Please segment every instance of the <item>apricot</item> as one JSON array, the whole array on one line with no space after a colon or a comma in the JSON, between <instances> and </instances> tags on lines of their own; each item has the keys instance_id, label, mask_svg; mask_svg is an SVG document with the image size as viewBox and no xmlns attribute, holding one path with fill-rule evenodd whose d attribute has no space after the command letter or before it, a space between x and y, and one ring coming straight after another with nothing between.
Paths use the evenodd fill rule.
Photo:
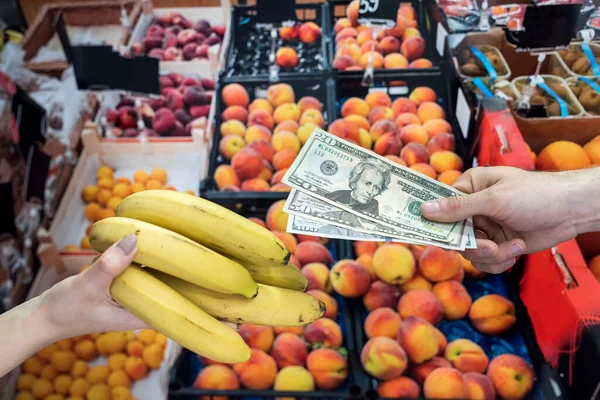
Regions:
<instances>
[{"instance_id":1,"label":"apricot","mask_svg":"<svg viewBox=\"0 0 600 400\"><path fill-rule=\"evenodd\" d=\"M277 365L274 359L262 350L258 349L252 349L250 359L245 362L233 364L233 369L239 378L241 385L246 388L253 390L265 390L269 389L273 386L277 372Z\"/></svg>"},{"instance_id":2,"label":"apricot","mask_svg":"<svg viewBox=\"0 0 600 400\"><path fill-rule=\"evenodd\" d=\"M281 369L277 374L274 385L274 390L279 391L310 392L314 391L315 385L314 379L310 372L306 370L303 366L289 366Z\"/></svg>"},{"instance_id":3,"label":"apricot","mask_svg":"<svg viewBox=\"0 0 600 400\"><path fill-rule=\"evenodd\" d=\"M454 251L447 251L437 247L428 247L422 254L419 260L419 269L422 276L431 281L436 282L447 280L456 274L461 266L461 263L457 253Z\"/></svg>"},{"instance_id":4,"label":"apricot","mask_svg":"<svg viewBox=\"0 0 600 400\"><path fill-rule=\"evenodd\" d=\"M368 270L354 260L340 260L334 265L330 271L329 278L331 285L336 292L346 298L353 298L360 297L368 291L370 286L371 278ZM303 269L307 267L306 265Z\"/></svg>"},{"instance_id":5,"label":"apricot","mask_svg":"<svg viewBox=\"0 0 600 400\"><path fill-rule=\"evenodd\" d=\"M426 398L462 399L469 398L469 389L465 381L461 372L452 368L442 367L432 370L425 380L423 391Z\"/></svg>"},{"instance_id":6,"label":"apricot","mask_svg":"<svg viewBox=\"0 0 600 400\"><path fill-rule=\"evenodd\" d=\"M500 335L510 330L516 321L515 310L514 304L505 297L495 294L489 294L481 297L474 301L469 311L469 318L473 326L479 331L485 334L492 335Z\"/></svg>"},{"instance_id":7,"label":"apricot","mask_svg":"<svg viewBox=\"0 0 600 400\"><path fill-rule=\"evenodd\" d=\"M408 375L413 379L420 385L423 385L428 375L434 370L438 368L446 367L451 368L452 366L450 362L444 358L440 357L436 357L417 365L412 365L409 371Z\"/></svg>"},{"instance_id":8,"label":"apricot","mask_svg":"<svg viewBox=\"0 0 600 400\"><path fill-rule=\"evenodd\" d=\"M391 244L384 244L378 248L373 257L373 264L375 272L378 278L387 283L395 285L401 284L411 279L415 271L415 260L411 252L406 248L402 246Z\"/></svg>"},{"instance_id":9,"label":"apricot","mask_svg":"<svg viewBox=\"0 0 600 400\"><path fill-rule=\"evenodd\" d=\"M434 326L424 319L416 316L407 316L402 322L398 331L397 338L398 342L406 352L409 359L412 363L419 364L424 362L432 358L438 354L439 348L439 344L437 334Z\"/></svg>"},{"instance_id":10,"label":"apricot","mask_svg":"<svg viewBox=\"0 0 600 400\"><path fill-rule=\"evenodd\" d=\"M240 324L238 327L238 333L248 345L249 347L262 350L266 352L269 352L273 344L274 338L274 333L272 327L268 326L263 326L248 324Z\"/></svg>"},{"instance_id":11,"label":"apricot","mask_svg":"<svg viewBox=\"0 0 600 400\"><path fill-rule=\"evenodd\" d=\"M317 242L311 241L303 241L298 244L296 250L295 255L303 266L310 263L321 263L327 265L331 265L333 261L331 254L327 248L322 244Z\"/></svg>"},{"instance_id":12,"label":"apricot","mask_svg":"<svg viewBox=\"0 0 600 400\"><path fill-rule=\"evenodd\" d=\"M503 399L523 399L530 393L533 387L535 376L533 371L529 363L519 356L511 354L503 354L494 358L488 366L487 375L493 383L497 396Z\"/></svg>"},{"instance_id":13,"label":"apricot","mask_svg":"<svg viewBox=\"0 0 600 400\"><path fill-rule=\"evenodd\" d=\"M368 103L364 100L360 98L356 97L351 97L343 103L341 110L342 117L346 117L350 115L359 115L366 118L368 117L371 109Z\"/></svg>"},{"instance_id":14,"label":"apricot","mask_svg":"<svg viewBox=\"0 0 600 400\"><path fill-rule=\"evenodd\" d=\"M266 215L266 224L269 230L273 230L286 231L287 227L288 214L283 211L283 207L285 203L285 200L279 200L272 204L269 208Z\"/></svg>"},{"instance_id":15,"label":"apricot","mask_svg":"<svg viewBox=\"0 0 600 400\"><path fill-rule=\"evenodd\" d=\"M426 147L422 144L417 142L413 142L405 145L400 152L400 156L406 163L409 167L415 164L420 163L428 163L430 158L430 154Z\"/></svg>"},{"instance_id":16,"label":"apricot","mask_svg":"<svg viewBox=\"0 0 600 400\"><path fill-rule=\"evenodd\" d=\"M240 388L240 382L235 372L230 368L224 365L209 365L201 370L194 382L193 387L197 389L212 390L236 390Z\"/></svg>"},{"instance_id":17,"label":"apricot","mask_svg":"<svg viewBox=\"0 0 600 400\"><path fill-rule=\"evenodd\" d=\"M578 144L568 141L557 141L549 144L538 154L536 162L536 169L544 171L562 171L582 169L591 166L591 161L587 152Z\"/></svg>"},{"instance_id":18,"label":"apricot","mask_svg":"<svg viewBox=\"0 0 600 400\"><path fill-rule=\"evenodd\" d=\"M431 120L439 120L439 119L443 120L445 117L445 113L442 107L436 103L427 101L422 103L418 107L417 111L417 115L421 122L424 124Z\"/></svg>"},{"instance_id":19,"label":"apricot","mask_svg":"<svg viewBox=\"0 0 600 400\"><path fill-rule=\"evenodd\" d=\"M364 328L367 338L380 337L378 336L388 337L392 339L395 339L402 320L399 314L394 311L391 307L381 307L370 312L364 322Z\"/></svg>"},{"instance_id":20,"label":"apricot","mask_svg":"<svg viewBox=\"0 0 600 400\"><path fill-rule=\"evenodd\" d=\"M287 333L282 333L275 338L270 355L274 358L279 368L284 368L288 366L295 366L293 365L304 366L308 354L308 350L305 343L297 334L285 332Z\"/></svg>"},{"instance_id":21,"label":"apricot","mask_svg":"<svg viewBox=\"0 0 600 400\"><path fill-rule=\"evenodd\" d=\"M320 290L330 294L332 287L330 277L330 271L328 267L324 264L319 262L313 262L304 265L301 270L302 274L304 275L308 282L308 290Z\"/></svg>"},{"instance_id":22,"label":"apricot","mask_svg":"<svg viewBox=\"0 0 600 400\"><path fill-rule=\"evenodd\" d=\"M371 125L381 120L388 120L393 121L395 116L393 111L391 107L377 106L370 111L369 116L369 121Z\"/></svg>"},{"instance_id":23,"label":"apricot","mask_svg":"<svg viewBox=\"0 0 600 400\"><path fill-rule=\"evenodd\" d=\"M374 281L363 297L363 303L369 312L382 307L396 307L400 298L400 291L397 286L391 285L381 281Z\"/></svg>"},{"instance_id":24,"label":"apricot","mask_svg":"<svg viewBox=\"0 0 600 400\"><path fill-rule=\"evenodd\" d=\"M304 338L310 345L326 347L336 349L342 345L343 339L341 328L333 320L326 318L321 318L304 327Z\"/></svg>"},{"instance_id":25,"label":"apricot","mask_svg":"<svg viewBox=\"0 0 600 400\"><path fill-rule=\"evenodd\" d=\"M420 274L419 270L417 270L411 279L400 285L400 289L405 293L414 290L420 289L431 290L432 288L432 283L425 278Z\"/></svg>"},{"instance_id":26,"label":"apricot","mask_svg":"<svg viewBox=\"0 0 600 400\"><path fill-rule=\"evenodd\" d=\"M232 83L224 86L222 90L222 99L226 106L232 106L237 105L243 107L247 107L249 103L249 97L248 93L245 88L241 85L236 83Z\"/></svg>"},{"instance_id":27,"label":"apricot","mask_svg":"<svg viewBox=\"0 0 600 400\"><path fill-rule=\"evenodd\" d=\"M291 85L284 83L279 83L270 86L267 90L267 98L273 107L277 107L283 104L288 103L295 103L295 94L293 89Z\"/></svg>"},{"instance_id":28,"label":"apricot","mask_svg":"<svg viewBox=\"0 0 600 400\"><path fill-rule=\"evenodd\" d=\"M263 110L270 114L272 114L274 109L270 102L266 99L261 98L257 98L252 101L248 107L248 112L251 113L254 111L259 110Z\"/></svg>"},{"instance_id":29,"label":"apricot","mask_svg":"<svg viewBox=\"0 0 600 400\"><path fill-rule=\"evenodd\" d=\"M384 57L380 53L368 51L361 56L359 60L359 65L364 69L368 68L370 58L372 58L372 67L375 69L379 69L383 68L384 64Z\"/></svg>"},{"instance_id":30,"label":"apricot","mask_svg":"<svg viewBox=\"0 0 600 400\"><path fill-rule=\"evenodd\" d=\"M410 94L408 98L412 101L418 106L425 102L437 102L437 96L435 92L431 88L424 86L415 88ZM416 114L416 108L415 111Z\"/></svg>"},{"instance_id":31,"label":"apricot","mask_svg":"<svg viewBox=\"0 0 600 400\"><path fill-rule=\"evenodd\" d=\"M463 377L469 388L470 398L474 399L491 400L496 399L496 392L494 388L493 384L489 377L481 373L475 372L468 372L463 374Z\"/></svg>"},{"instance_id":32,"label":"apricot","mask_svg":"<svg viewBox=\"0 0 600 400\"><path fill-rule=\"evenodd\" d=\"M338 305L336 299L323 291L315 289L311 289L306 291L306 293L311 295L316 298L322 301L325 305L326 309L324 317L334 320L337 318L338 309Z\"/></svg>"},{"instance_id":33,"label":"apricot","mask_svg":"<svg viewBox=\"0 0 600 400\"><path fill-rule=\"evenodd\" d=\"M432 291L424 289L415 289L403 294L398 303L398 312L403 319L412 316L420 317L433 324L440 322L444 316L443 309L439 301L432 292Z\"/></svg>"},{"instance_id":34,"label":"apricot","mask_svg":"<svg viewBox=\"0 0 600 400\"><path fill-rule=\"evenodd\" d=\"M306 360L306 367L313 377L318 388L325 390L333 390L341 386L348 377L348 371L346 358L333 349L321 348L310 352Z\"/></svg>"}]
</instances>

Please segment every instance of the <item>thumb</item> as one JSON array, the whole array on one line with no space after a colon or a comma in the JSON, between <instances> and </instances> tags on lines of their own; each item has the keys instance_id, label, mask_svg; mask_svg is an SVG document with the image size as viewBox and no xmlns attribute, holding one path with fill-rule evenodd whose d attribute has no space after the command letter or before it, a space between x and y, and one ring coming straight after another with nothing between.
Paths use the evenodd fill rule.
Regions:
<instances>
[{"instance_id":1,"label":"thumb","mask_svg":"<svg viewBox=\"0 0 600 400\"><path fill-rule=\"evenodd\" d=\"M485 190L476 193L463 196L450 197L434 201L430 201L424 202L421 206L421 213L427 219L439 222L454 222L461 221L476 215L486 215L487 211L487 205L489 200L487 191Z\"/></svg>"},{"instance_id":2,"label":"thumb","mask_svg":"<svg viewBox=\"0 0 600 400\"><path fill-rule=\"evenodd\" d=\"M93 265L85 271L88 275L89 279L96 285L101 286L109 286L116 277L131 264L137 252L137 235L131 234L126 236L106 250Z\"/></svg>"}]
</instances>

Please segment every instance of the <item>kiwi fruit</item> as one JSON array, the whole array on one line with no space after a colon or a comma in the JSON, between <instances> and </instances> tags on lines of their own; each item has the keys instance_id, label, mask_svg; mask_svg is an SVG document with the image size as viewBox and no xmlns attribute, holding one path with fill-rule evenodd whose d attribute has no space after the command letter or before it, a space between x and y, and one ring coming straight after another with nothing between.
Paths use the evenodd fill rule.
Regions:
<instances>
[{"instance_id":1,"label":"kiwi fruit","mask_svg":"<svg viewBox=\"0 0 600 400\"><path fill-rule=\"evenodd\" d=\"M593 90L590 86L586 85L582 86L579 86L579 93L576 95L579 96L583 95L583 94Z\"/></svg>"},{"instance_id":2,"label":"kiwi fruit","mask_svg":"<svg viewBox=\"0 0 600 400\"><path fill-rule=\"evenodd\" d=\"M576 97L578 97L581 91L581 87L579 86L571 86L570 88L573 93Z\"/></svg>"},{"instance_id":3,"label":"kiwi fruit","mask_svg":"<svg viewBox=\"0 0 600 400\"><path fill-rule=\"evenodd\" d=\"M461 68L461 72L465 75L470 76L481 76L482 72L481 68L477 65L473 63L466 63L468 64L464 64Z\"/></svg>"},{"instance_id":4,"label":"kiwi fruit","mask_svg":"<svg viewBox=\"0 0 600 400\"><path fill-rule=\"evenodd\" d=\"M568 96L568 92L567 90L561 83L557 82L550 82L549 84L548 82L548 87L553 91L560 97L564 99Z\"/></svg>"},{"instance_id":5,"label":"kiwi fruit","mask_svg":"<svg viewBox=\"0 0 600 400\"><path fill-rule=\"evenodd\" d=\"M559 116L561 115L560 111L560 107L558 103L556 102L552 102L547 108L547 109L549 116Z\"/></svg>"},{"instance_id":6,"label":"kiwi fruit","mask_svg":"<svg viewBox=\"0 0 600 400\"><path fill-rule=\"evenodd\" d=\"M570 68L572 68L573 64L581 57L575 52L570 50L569 49L564 57L562 57L562 58L566 65Z\"/></svg>"},{"instance_id":7,"label":"kiwi fruit","mask_svg":"<svg viewBox=\"0 0 600 400\"><path fill-rule=\"evenodd\" d=\"M590 67L590 61L584 56L585 57L581 57L572 65L571 70L576 74L582 75L586 73L586 72Z\"/></svg>"},{"instance_id":8,"label":"kiwi fruit","mask_svg":"<svg viewBox=\"0 0 600 400\"><path fill-rule=\"evenodd\" d=\"M600 94L592 90L590 90L580 96L579 100L581 104L585 110L595 110L597 111L600 107Z\"/></svg>"},{"instance_id":9,"label":"kiwi fruit","mask_svg":"<svg viewBox=\"0 0 600 400\"><path fill-rule=\"evenodd\" d=\"M539 94L534 94L530 99L530 104L533 105L547 105L548 103L548 102L544 97Z\"/></svg>"},{"instance_id":10,"label":"kiwi fruit","mask_svg":"<svg viewBox=\"0 0 600 400\"><path fill-rule=\"evenodd\" d=\"M564 73L564 71L562 67L560 66L556 66L552 69L551 74L551 75L560 76L562 76Z\"/></svg>"}]
</instances>

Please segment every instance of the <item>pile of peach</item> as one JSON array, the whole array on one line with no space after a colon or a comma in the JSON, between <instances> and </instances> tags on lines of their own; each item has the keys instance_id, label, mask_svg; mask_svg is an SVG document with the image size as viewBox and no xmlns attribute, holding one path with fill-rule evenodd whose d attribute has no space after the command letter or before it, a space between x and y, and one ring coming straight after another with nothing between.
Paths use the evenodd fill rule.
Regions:
<instances>
[{"instance_id":1,"label":"pile of peach","mask_svg":"<svg viewBox=\"0 0 600 400\"><path fill-rule=\"evenodd\" d=\"M373 30L358 23L359 0L353 0L346 10L346 18L342 18L336 21L334 28L336 46L333 67L340 70L365 70L371 57L374 69L433 68L431 61L423 57L425 50L426 43L417 27L416 17L414 8L408 3L403 3L398 10L395 27L381 30L373 40Z\"/></svg>"},{"instance_id":2,"label":"pile of peach","mask_svg":"<svg viewBox=\"0 0 600 400\"><path fill-rule=\"evenodd\" d=\"M474 329L486 335L500 335L509 331L516 322L515 309L512 302L500 295L487 294L474 301L461 282L466 274L473 279L481 279L486 276L457 253L434 247L366 242L354 242L357 260L341 260L331 269L330 280L333 290L345 297L361 298L369 314L364 322L364 330L368 340L361 352L361 362L366 372L378 380L377 390L382 397L406 398L424 396L428 398L482 398L523 399L533 388L534 374L528 363L517 355L503 354L491 360L479 345L467 339L457 339L448 343L446 337L435 325L444 320L469 320Z\"/></svg>"},{"instance_id":3,"label":"pile of peach","mask_svg":"<svg viewBox=\"0 0 600 400\"><path fill-rule=\"evenodd\" d=\"M290 42L299 39L302 43L311 44L318 40L321 36L320 26L313 22L306 22L300 25L282 26L279 30L279 36L283 39ZM278 49L276 53L276 63L283 68L293 68L297 66L299 62L299 59L296 50L292 47L286 46Z\"/></svg>"},{"instance_id":4,"label":"pile of peach","mask_svg":"<svg viewBox=\"0 0 600 400\"><path fill-rule=\"evenodd\" d=\"M96 171L97 182L93 185L86 185L81 194L83 202L87 203L84 209L84 216L90 222L86 229L86 236L80 241L80 247L72 244L65 246L64 251L76 251L80 249L91 249L88 236L94 222L107 218L115 216L115 212L121 200L133 193L153 189L178 190L173 186L167 184L167 172L162 168L155 168L149 174L143 170L139 170L135 171L132 182L126 177L121 177L115 178L113 169L109 166L103 165ZM184 193L195 195L193 191L187 189Z\"/></svg>"},{"instance_id":5,"label":"pile of peach","mask_svg":"<svg viewBox=\"0 0 600 400\"><path fill-rule=\"evenodd\" d=\"M44 348L28 359L21 365L22 373L18 378L16 400L48 399L52 400L67 399L97 399L132 400L131 387L135 382L141 380L152 370L159 368L164 358L167 341L165 336L153 330L143 330L136 333L131 331L84 335L58 341Z\"/></svg>"},{"instance_id":6,"label":"pile of peach","mask_svg":"<svg viewBox=\"0 0 600 400\"><path fill-rule=\"evenodd\" d=\"M333 292L329 280L329 267L333 262L332 256L324 244L328 241L311 236L293 235L285 232L288 215L282 211L284 200L273 203L269 209L264 221L258 218L249 218L254 222L269 229L281 239L292 253L291 262L299 267L310 283L307 292L325 302L327 311L324 317L304 327L274 327L245 324L238 325L239 333L252 349L250 361L231 365L221 364L201 357L204 367L195 380L194 387L201 389L237 389L241 387L253 390L305 391L337 389L347 380L348 372L341 327L335 322L337 315L337 302L329 293Z\"/></svg>"},{"instance_id":7,"label":"pile of peach","mask_svg":"<svg viewBox=\"0 0 600 400\"><path fill-rule=\"evenodd\" d=\"M408 97L399 97L393 100L385 92L375 92L368 94L365 98L351 97L341 105L341 118L330 124L328 131L332 134L369 149L401 165L409 167L432 178L451 185L461 174L463 163L461 158L454 153L455 141L451 126L445 119L445 112L437 102L437 94L430 87L418 87L413 90Z\"/></svg>"},{"instance_id":8,"label":"pile of peach","mask_svg":"<svg viewBox=\"0 0 600 400\"><path fill-rule=\"evenodd\" d=\"M217 166L213 177L218 189L222 191L289 191L289 187L280 181L294 161L302 146L316 127L325 128L325 120L322 113L323 105L318 99L308 96L297 100L293 89L289 84L281 83L269 86L266 98L256 98L251 102L247 90L239 84L228 84L223 88L221 98L226 107L221 114L222 120L219 130L222 137L218 145L221 156L231 163Z\"/></svg>"},{"instance_id":9,"label":"pile of peach","mask_svg":"<svg viewBox=\"0 0 600 400\"><path fill-rule=\"evenodd\" d=\"M546 146L537 156L532 151L531 155L536 164L537 170L550 171L561 171L574 170L592 167L600 166L600 135L596 137L583 146L573 142L563 140L554 142Z\"/></svg>"}]
</instances>

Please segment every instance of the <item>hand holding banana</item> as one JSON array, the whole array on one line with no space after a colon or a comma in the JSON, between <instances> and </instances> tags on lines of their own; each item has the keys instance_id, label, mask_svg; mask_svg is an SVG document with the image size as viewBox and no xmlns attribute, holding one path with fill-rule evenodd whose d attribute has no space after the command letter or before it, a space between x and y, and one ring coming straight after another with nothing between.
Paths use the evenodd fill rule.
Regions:
<instances>
[{"instance_id":1,"label":"hand holding banana","mask_svg":"<svg viewBox=\"0 0 600 400\"><path fill-rule=\"evenodd\" d=\"M188 349L216 361L228 363L242 362L249 359L251 351L238 333L218 319L230 322L277 326L301 326L309 324L323 316L326 308L321 301L305 293L307 281L297 268L289 263L290 253L282 242L268 230L227 209L205 200L188 194L164 190L151 190L132 194L122 201L116 211L116 217L108 218L95 223L89 235L90 245L101 253L130 233L138 237L138 251L131 265L112 282L111 294L118 303L147 324Z\"/></svg>"}]
</instances>

